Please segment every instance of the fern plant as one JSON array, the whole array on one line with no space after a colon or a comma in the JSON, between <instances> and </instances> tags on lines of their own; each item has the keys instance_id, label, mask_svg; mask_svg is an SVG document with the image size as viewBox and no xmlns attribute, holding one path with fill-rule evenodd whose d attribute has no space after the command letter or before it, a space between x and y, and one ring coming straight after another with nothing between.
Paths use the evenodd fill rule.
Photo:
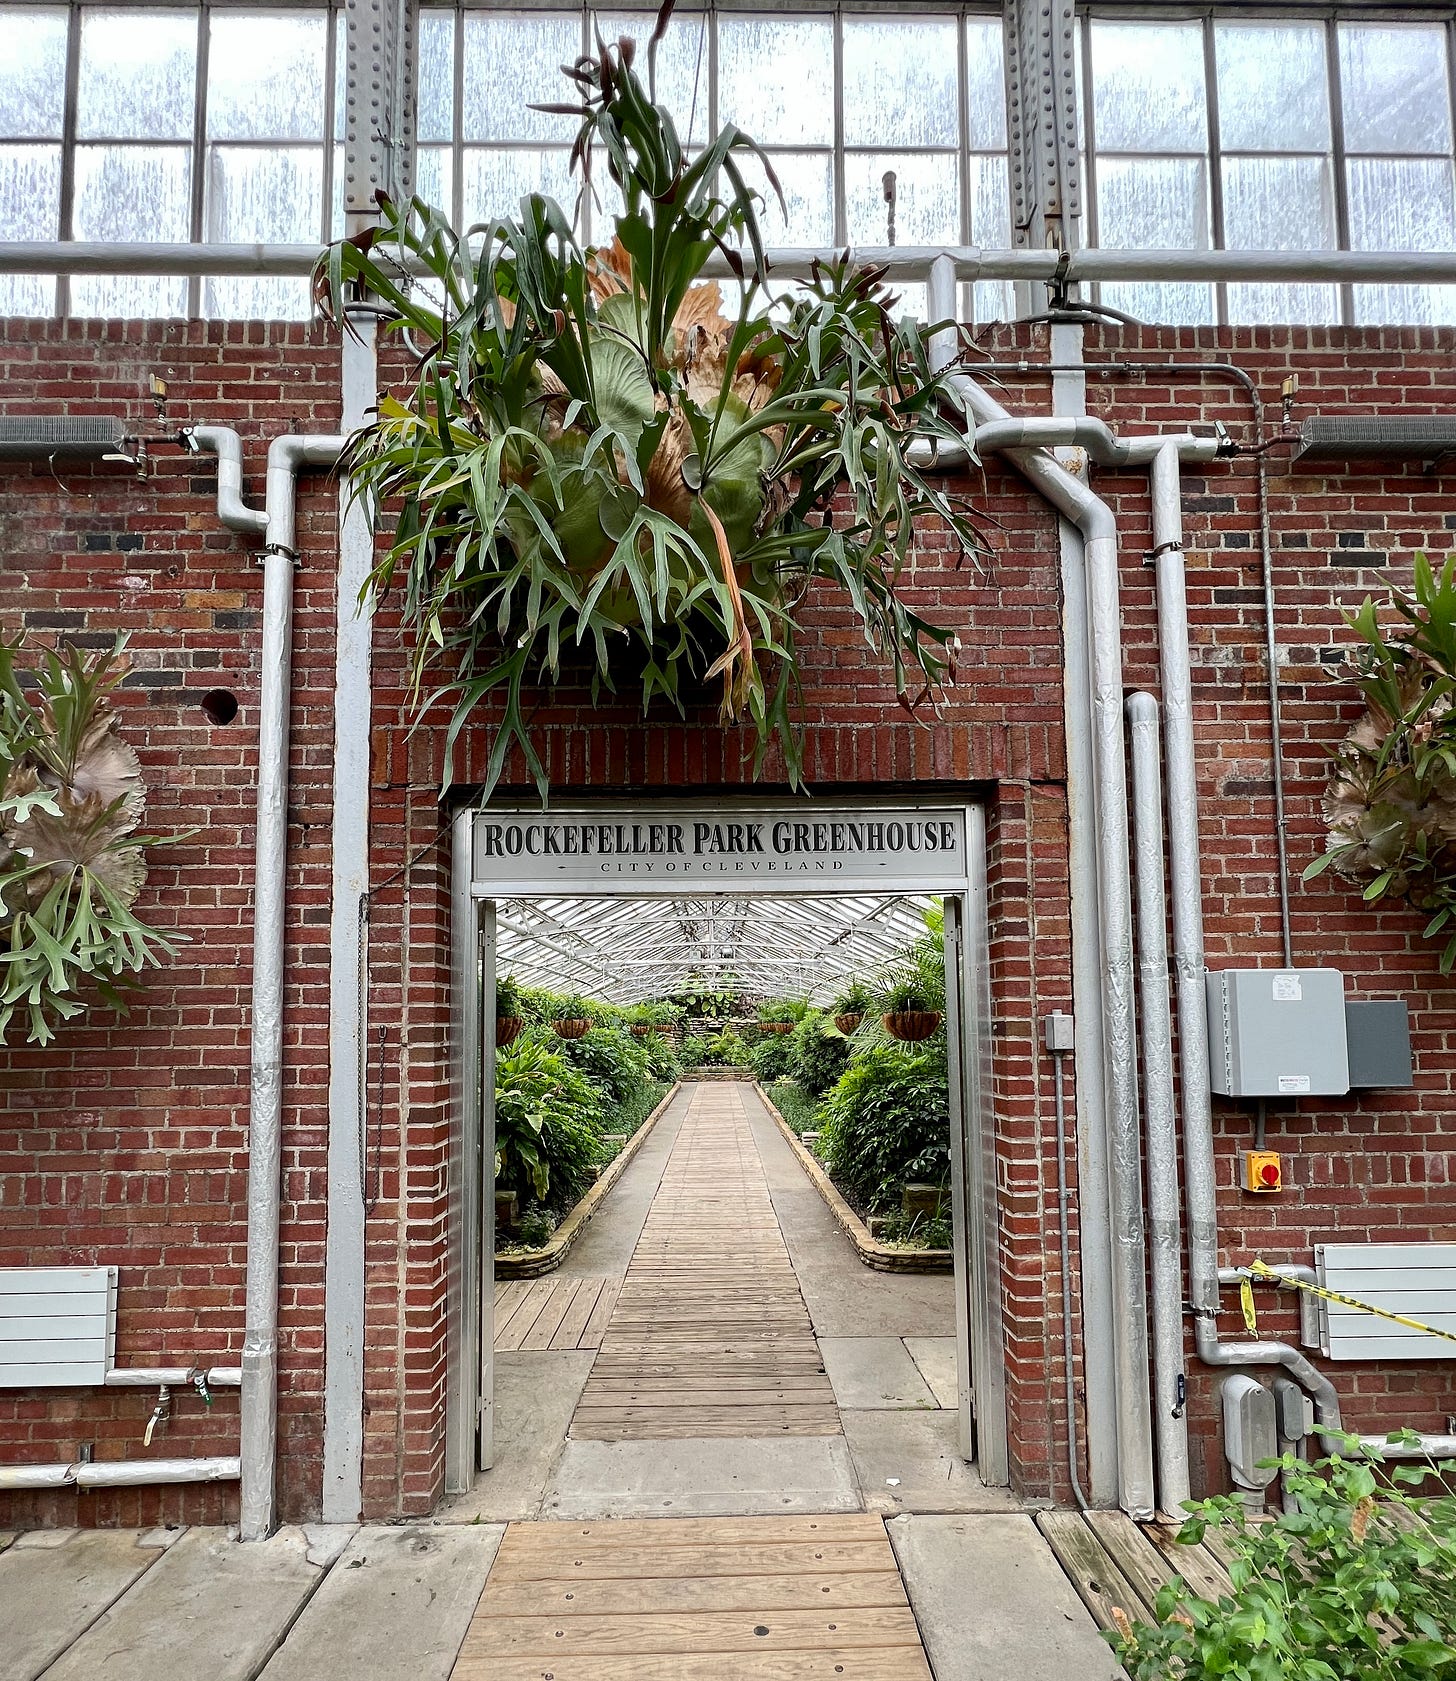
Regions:
<instances>
[{"instance_id":1,"label":"fern plant","mask_svg":"<svg viewBox=\"0 0 1456 1681\"><path fill-rule=\"evenodd\" d=\"M933 694L953 671L954 635L908 606L900 591L918 522L938 520L964 553L985 547L974 512L934 475L934 445L965 445L964 431L943 414L944 378L930 369L927 329L894 314L882 273L841 261L820 266L795 296L774 299L746 165L756 159L778 191L768 158L731 123L694 158L636 73L631 40L566 68L579 102L557 107L581 118L572 158L589 192L591 159L602 159L621 207L609 245L583 251L565 210L540 194L461 234L424 201L383 202L381 227L326 251L314 278L323 313L339 324L359 291L381 300L420 353L403 395L386 395L347 453L355 484L377 508L399 508L370 588L401 586L419 714L439 696L452 701L445 772L460 732L481 708L497 709L484 791L493 789L514 744L545 797L547 775L530 730L533 688L555 684L573 647L586 650L594 696L627 680L640 684L644 713L658 699L682 712L700 684L721 680L721 719L754 726L756 771L771 740L780 742L791 783L800 781L798 603L812 580L822 580L846 598L908 707ZM740 281L734 306L700 276L713 253L724 253ZM673 8L663 6L652 49Z\"/></svg>"},{"instance_id":2,"label":"fern plant","mask_svg":"<svg viewBox=\"0 0 1456 1681\"><path fill-rule=\"evenodd\" d=\"M29 660L22 641L0 642L0 986L0 1041L21 1021L28 1041L43 1045L54 1039L56 1024L79 1016L87 1006L86 984L114 1008L125 1010L123 993L141 973L173 955L185 936L149 927L131 909L147 877L143 848L185 837L145 837L136 832L144 815L145 793L136 753L118 735L109 696L125 672L123 637L110 650L88 654L75 648L40 649Z\"/></svg>"}]
</instances>

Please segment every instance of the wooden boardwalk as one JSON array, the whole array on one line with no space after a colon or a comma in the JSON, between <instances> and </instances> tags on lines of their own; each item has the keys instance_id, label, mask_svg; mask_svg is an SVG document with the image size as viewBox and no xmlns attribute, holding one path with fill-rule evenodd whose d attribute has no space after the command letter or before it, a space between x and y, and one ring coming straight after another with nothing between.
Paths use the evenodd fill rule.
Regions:
<instances>
[{"instance_id":1,"label":"wooden boardwalk","mask_svg":"<svg viewBox=\"0 0 1456 1681\"><path fill-rule=\"evenodd\" d=\"M1115 1627L1114 1610L1122 1611L1130 1621L1159 1622L1154 1604L1163 1585L1180 1575L1196 1593L1213 1600L1231 1591L1227 1568L1228 1558L1211 1532L1201 1545L1185 1546L1175 1542L1176 1526L1154 1523L1139 1524L1120 1511L1077 1512L1061 1510L1038 1513L1036 1524L1093 1617L1104 1630Z\"/></svg>"},{"instance_id":2,"label":"wooden boardwalk","mask_svg":"<svg viewBox=\"0 0 1456 1681\"><path fill-rule=\"evenodd\" d=\"M535 1280L511 1280L495 1286L495 1348L499 1351L597 1349L616 1302L620 1279L611 1276L573 1277L552 1276Z\"/></svg>"},{"instance_id":3,"label":"wooden boardwalk","mask_svg":"<svg viewBox=\"0 0 1456 1681\"><path fill-rule=\"evenodd\" d=\"M514 1523L508 1528L454 1669L452 1681L739 1681L931 1681L931 1673L881 1518L867 1515L754 1518L617 1520L599 1523Z\"/></svg>"},{"instance_id":4,"label":"wooden boardwalk","mask_svg":"<svg viewBox=\"0 0 1456 1681\"><path fill-rule=\"evenodd\" d=\"M833 1394L769 1193L738 1085L703 1083L692 1097L619 1293L570 1428L572 1437L601 1440L837 1435L841 1431Z\"/></svg>"}]
</instances>

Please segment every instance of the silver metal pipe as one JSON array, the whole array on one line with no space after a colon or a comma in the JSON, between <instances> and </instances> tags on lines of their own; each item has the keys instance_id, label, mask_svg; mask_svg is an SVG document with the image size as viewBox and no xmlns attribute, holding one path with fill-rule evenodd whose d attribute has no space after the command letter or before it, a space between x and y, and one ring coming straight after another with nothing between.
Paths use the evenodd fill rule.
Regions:
<instances>
[{"instance_id":1,"label":"silver metal pipe","mask_svg":"<svg viewBox=\"0 0 1456 1681\"><path fill-rule=\"evenodd\" d=\"M1316 1299L1307 1293L1298 1291L1298 1302L1300 1317L1300 1342L1303 1347L1317 1349L1319 1345L1318 1306ZM1218 1280L1221 1286L1233 1286L1248 1281L1254 1284L1268 1284L1268 1280L1255 1275L1246 1268L1234 1267L1219 1267ZM1280 1263L1269 1268L1287 1280L1318 1283L1314 1267L1302 1264Z\"/></svg>"},{"instance_id":2,"label":"silver metal pipe","mask_svg":"<svg viewBox=\"0 0 1456 1681\"><path fill-rule=\"evenodd\" d=\"M1097 853L1101 927L1114 1289L1113 1355L1118 1376L1119 1474L1122 1505L1134 1517L1151 1517L1154 1507L1146 1268L1143 1226L1133 978L1131 879L1122 699L1121 631L1115 519L1107 505L1044 450L1012 448L1006 456L1046 499L1078 526L1084 537L1087 581L1092 733L1096 776ZM1009 419L1007 411L970 376L956 373L948 384L976 426ZM942 265L932 297L943 296L955 275Z\"/></svg>"},{"instance_id":3,"label":"silver metal pipe","mask_svg":"<svg viewBox=\"0 0 1456 1681\"><path fill-rule=\"evenodd\" d=\"M195 1373L200 1370L208 1389L235 1388L241 1386L242 1376L241 1367L179 1368L126 1367L109 1370L104 1379L105 1387L127 1387L150 1388L171 1387L182 1388L193 1384Z\"/></svg>"},{"instance_id":4,"label":"silver metal pipe","mask_svg":"<svg viewBox=\"0 0 1456 1681\"><path fill-rule=\"evenodd\" d=\"M304 466L331 466L346 441L340 436L284 435L270 445L267 464L258 775L255 844L247 1258L242 1366L240 1539L264 1539L274 1528L276 1464L278 1286L281 1183L281 1133L289 737L297 474Z\"/></svg>"},{"instance_id":5,"label":"silver metal pipe","mask_svg":"<svg viewBox=\"0 0 1456 1681\"><path fill-rule=\"evenodd\" d=\"M73 1486L93 1488L228 1481L238 1480L240 1473L239 1458L209 1458L63 1463L21 1466L0 1466L0 1492Z\"/></svg>"},{"instance_id":6,"label":"silver metal pipe","mask_svg":"<svg viewBox=\"0 0 1456 1681\"><path fill-rule=\"evenodd\" d=\"M1070 1485L1076 1505L1083 1511L1089 1510L1089 1503L1081 1483L1076 1424L1070 1266L1069 1203L1070 1199L1067 1170L1067 1138L1064 1065L1065 1051L1057 1050L1051 1053L1053 1057L1056 1134L1057 1186L1064 1402L1067 1419L1067 1457Z\"/></svg>"},{"instance_id":7,"label":"silver metal pipe","mask_svg":"<svg viewBox=\"0 0 1456 1681\"><path fill-rule=\"evenodd\" d=\"M948 259L958 280L999 279L1028 282L1178 281L1236 281L1434 284L1456 283L1456 252L1250 251L1171 251L1136 249L1085 249L1063 256L1053 250L981 249L973 247L861 246L852 251L857 262L884 269L892 282L924 281L937 261ZM0 272L49 274L228 275L308 276L321 250L313 243L177 243L74 241L0 241ZM780 278L803 278L816 263L836 261L843 253L834 248L770 248L766 254L771 269ZM714 252L703 269L706 278L735 278L727 256Z\"/></svg>"},{"instance_id":8,"label":"silver metal pipe","mask_svg":"<svg viewBox=\"0 0 1456 1681\"><path fill-rule=\"evenodd\" d=\"M217 457L217 515L227 529L251 535L264 536L267 525L266 512L248 507L243 501L242 448L240 436L234 429L220 426L202 425L184 428L180 436L184 446L194 453L209 452Z\"/></svg>"},{"instance_id":9,"label":"silver metal pipe","mask_svg":"<svg viewBox=\"0 0 1456 1681\"><path fill-rule=\"evenodd\" d=\"M1140 1021L1144 1079L1144 1115L1152 1308L1155 1421L1158 1463L1158 1503L1163 1512L1176 1515L1190 1495L1182 1300L1182 1239L1179 1212L1178 1148L1165 899L1160 737L1157 701L1141 691L1130 696L1126 703L1131 739Z\"/></svg>"}]
</instances>

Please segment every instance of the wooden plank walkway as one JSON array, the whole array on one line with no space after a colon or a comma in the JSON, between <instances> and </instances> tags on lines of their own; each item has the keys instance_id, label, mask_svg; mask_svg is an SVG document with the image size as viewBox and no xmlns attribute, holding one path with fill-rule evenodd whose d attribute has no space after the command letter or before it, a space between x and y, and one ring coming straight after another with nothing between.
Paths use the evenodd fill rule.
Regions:
<instances>
[{"instance_id":1,"label":"wooden plank walkway","mask_svg":"<svg viewBox=\"0 0 1456 1681\"><path fill-rule=\"evenodd\" d=\"M1122 1512L1100 1511L1085 1513L1060 1510L1037 1513L1036 1523L1074 1587L1101 1628L1115 1627L1114 1610L1124 1613L1130 1621L1158 1622L1155 1601L1163 1586L1180 1575L1197 1594L1215 1600L1232 1590L1223 1560L1205 1544L1185 1546L1175 1541L1176 1527L1155 1523L1139 1524Z\"/></svg>"},{"instance_id":2,"label":"wooden plank walkway","mask_svg":"<svg viewBox=\"0 0 1456 1681\"><path fill-rule=\"evenodd\" d=\"M541 1279L506 1281L495 1286L495 1347L499 1352L526 1349L574 1350L598 1348L616 1301L621 1279L612 1276L564 1277L554 1276Z\"/></svg>"},{"instance_id":3,"label":"wooden plank walkway","mask_svg":"<svg viewBox=\"0 0 1456 1681\"><path fill-rule=\"evenodd\" d=\"M881 1518L857 1515L762 1518L616 1520L599 1523L514 1523L507 1530L452 1675L452 1681L726 1681L931 1681L931 1672Z\"/></svg>"},{"instance_id":4,"label":"wooden plank walkway","mask_svg":"<svg viewBox=\"0 0 1456 1681\"><path fill-rule=\"evenodd\" d=\"M704 1083L691 1099L569 1430L577 1438L611 1440L840 1434L840 1425L832 1391L772 1203L739 1087Z\"/></svg>"}]
</instances>

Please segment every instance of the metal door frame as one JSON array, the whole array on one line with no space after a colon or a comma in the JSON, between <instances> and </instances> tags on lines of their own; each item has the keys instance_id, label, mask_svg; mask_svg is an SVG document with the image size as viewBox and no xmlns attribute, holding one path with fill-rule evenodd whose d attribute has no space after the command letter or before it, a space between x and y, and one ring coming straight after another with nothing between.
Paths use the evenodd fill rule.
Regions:
<instances>
[{"instance_id":1,"label":"metal door frame","mask_svg":"<svg viewBox=\"0 0 1456 1681\"><path fill-rule=\"evenodd\" d=\"M996 1202L996 1133L990 1095L991 1024L984 811L979 805L966 804L967 877L944 888L950 1104L961 1123L951 1129L952 1224L954 1233L959 1446L988 1487L1009 1483L1004 1339L1001 1317L999 1218ZM474 877L473 835L479 810L468 806L454 815L451 905L452 1002L451 1017L453 1118L449 1162L449 1234L445 1476L447 1493L465 1493L494 1460L493 1376L494 1196L486 1194L485 1163L494 1158L494 1023L483 1010L495 987L495 896ZM826 897L826 891L786 881L736 890L745 897ZM685 883L639 883L630 897L682 897ZM620 897L579 887L554 896ZM816 799L815 810L833 814L835 799ZM591 814L609 817L612 805L603 801ZM510 889L511 898L548 897ZM960 802L926 801L943 808Z\"/></svg>"}]
</instances>

